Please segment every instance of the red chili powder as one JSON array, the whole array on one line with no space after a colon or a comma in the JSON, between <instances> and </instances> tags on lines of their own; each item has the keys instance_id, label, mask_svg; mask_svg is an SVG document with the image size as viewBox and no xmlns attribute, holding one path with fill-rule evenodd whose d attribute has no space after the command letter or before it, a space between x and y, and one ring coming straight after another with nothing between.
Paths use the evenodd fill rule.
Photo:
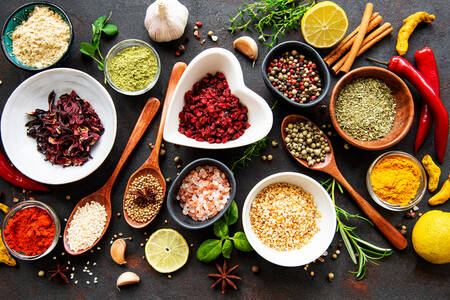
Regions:
<instances>
[{"instance_id":1,"label":"red chili powder","mask_svg":"<svg viewBox=\"0 0 450 300\"><path fill-rule=\"evenodd\" d=\"M8 247L18 252L23 253L28 256L34 256L42 253L50 247L55 237L55 225L50 215L44 209L36 207L30 207L19 211L10 219L9 219L4 231L5 241Z\"/></svg>"}]
</instances>

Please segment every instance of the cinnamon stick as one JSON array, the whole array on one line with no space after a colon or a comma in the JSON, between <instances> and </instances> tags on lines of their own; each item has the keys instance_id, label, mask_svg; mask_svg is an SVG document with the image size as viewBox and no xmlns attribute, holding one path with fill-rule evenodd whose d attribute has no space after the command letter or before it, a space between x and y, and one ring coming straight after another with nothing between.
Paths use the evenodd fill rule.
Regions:
<instances>
[{"instance_id":1,"label":"cinnamon stick","mask_svg":"<svg viewBox=\"0 0 450 300\"><path fill-rule=\"evenodd\" d=\"M381 40L393 31L393 28L392 28L390 23L385 23L376 30L367 36L363 41L362 46L358 53L356 57L360 56L361 55L368 50L375 44ZM337 74L342 70L340 70L344 63L348 57L349 53L345 56L334 65L332 69L333 70L335 74Z\"/></svg>"},{"instance_id":2,"label":"cinnamon stick","mask_svg":"<svg viewBox=\"0 0 450 300\"><path fill-rule=\"evenodd\" d=\"M353 44L359 29L359 26L343 40L339 44L339 45L324 58L324 61L330 66L336 61L342 57L348 49L350 49ZM372 30L377 26L382 23L383 19L377 12L372 15L369 23L367 31L368 33Z\"/></svg>"},{"instance_id":3,"label":"cinnamon stick","mask_svg":"<svg viewBox=\"0 0 450 300\"><path fill-rule=\"evenodd\" d=\"M373 4L369 2L366 6L359 29L354 42L349 52L349 54L344 64L341 69L341 71L345 72L349 71L361 47L363 41L366 34L370 18L372 14L373 8Z\"/></svg>"}]
</instances>

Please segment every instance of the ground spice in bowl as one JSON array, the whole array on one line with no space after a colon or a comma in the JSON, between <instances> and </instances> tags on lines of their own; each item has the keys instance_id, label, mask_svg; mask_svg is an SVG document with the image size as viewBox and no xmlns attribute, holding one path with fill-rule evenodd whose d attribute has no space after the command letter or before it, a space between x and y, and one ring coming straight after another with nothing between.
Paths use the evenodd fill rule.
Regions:
<instances>
[{"instance_id":1,"label":"ground spice in bowl","mask_svg":"<svg viewBox=\"0 0 450 300\"><path fill-rule=\"evenodd\" d=\"M393 205L405 206L409 204L416 196L422 180L422 174L419 164L410 158L403 155L392 154L381 158L374 166L370 174L370 182L374 193L381 200Z\"/></svg>"},{"instance_id":2,"label":"ground spice in bowl","mask_svg":"<svg viewBox=\"0 0 450 300\"><path fill-rule=\"evenodd\" d=\"M379 79L375 78L358 78L343 87L339 94L335 104L335 112L337 122L344 132L353 138L362 141L371 141L379 139L387 135L392 128L394 121L396 104L394 96L386 83Z\"/></svg>"},{"instance_id":3,"label":"ground spice in bowl","mask_svg":"<svg viewBox=\"0 0 450 300\"><path fill-rule=\"evenodd\" d=\"M51 246L54 240L56 231L55 227L55 223L47 211L39 207L27 207L16 212L13 216L8 219L4 228L5 244L11 249L27 256L35 256L43 253Z\"/></svg>"}]
</instances>

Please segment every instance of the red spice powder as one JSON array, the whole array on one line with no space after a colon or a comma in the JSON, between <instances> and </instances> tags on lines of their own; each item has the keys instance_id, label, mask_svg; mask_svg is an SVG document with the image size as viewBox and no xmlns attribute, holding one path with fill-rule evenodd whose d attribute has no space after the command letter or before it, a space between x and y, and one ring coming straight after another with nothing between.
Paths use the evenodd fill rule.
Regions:
<instances>
[{"instance_id":1,"label":"red spice powder","mask_svg":"<svg viewBox=\"0 0 450 300\"><path fill-rule=\"evenodd\" d=\"M30 207L19 211L10 219L9 219L4 231L5 241L8 247L18 252L26 254L28 256L34 256L42 253L50 247L54 239L55 233L55 225L51 217L44 209L36 207Z\"/></svg>"},{"instance_id":2,"label":"red spice powder","mask_svg":"<svg viewBox=\"0 0 450 300\"><path fill-rule=\"evenodd\" d=\"M179 126L179 132L198 141L212 143L224 143L239 138L250 125L248 122L248 109L239 102L239 98L232 95L224 74L219 72L214 75L209 74L198 82L194 84L193 89L185 93L185 104L182 111L179 114L180 125Z\"/></svg>"}]
</instances>

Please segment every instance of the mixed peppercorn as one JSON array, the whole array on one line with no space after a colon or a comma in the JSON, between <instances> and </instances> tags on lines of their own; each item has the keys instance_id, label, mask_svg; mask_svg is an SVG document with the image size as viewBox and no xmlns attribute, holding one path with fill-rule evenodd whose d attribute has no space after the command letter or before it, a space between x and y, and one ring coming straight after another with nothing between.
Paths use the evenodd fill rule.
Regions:
<instances>
[{"instance_id":1,"label":"mixed peppercorn","mask_svg":"<svg viewBox=\"0 0 450 300\"><path fill-rule=\"evenodd\" d=\"M317 65L313 61L306 59L304 55L300 54L296 49L289 52L285 52L280 56L270 61L269 65L267 68L267 76L272 86L282 93L285 96L295 102L300 103L307 103L315 100L320 96L322 89L322 85L320 75L317 71Z\"/></svg>"}]
</instances>

